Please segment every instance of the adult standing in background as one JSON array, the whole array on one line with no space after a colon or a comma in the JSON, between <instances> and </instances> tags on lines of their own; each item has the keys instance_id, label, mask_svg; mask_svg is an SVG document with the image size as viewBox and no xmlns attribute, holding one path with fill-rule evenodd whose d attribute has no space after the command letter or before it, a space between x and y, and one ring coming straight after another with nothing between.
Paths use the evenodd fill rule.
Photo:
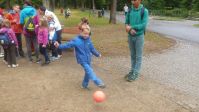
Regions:
<instances>
[{"instance_id":1,"label":"adult standing in background","mask_svg":"<svg viewBox=\"0 0 199 112\"><path fill-rule=\"evenodd\" d=\"M61 36L62 32L62 28L60 23L56 15L52 12L48 10L43 6L40 6L39 11L40 15L48 16L52 16L54 20L56 28L55 27L57 38L58 43L61 44L62 37ZM58 57L60 58L62 55L62 50L60 49L58 49Z\"/></svg>"},{"instance_id":2,"label":"adult standing in background","mask_svg":"<svg viewBox=\"0 0 199 112\"><path fill-rule=\"evenodd\" d=\"M26 42L27 50L29 61L33 62L31 61L33 61L32 54L31 44L33 43L34 51L35 49L36 62L38 63L40 62L39 55L39 50L38 45L37 38L36 34L35 29L32 31L27 30L26 25L30 19L31 17L32 19L32 20L36 28L36 24L34 19L36 18L34 18L37 14L37 12L35 8L33 7L31 2L29 1L25 1L24 3L24 7L22 11L20 13L20 24L24 25L23 31L25 38Z\"/></svg>"},{"instance_id":3,"label":"adult standing in background","mask_svg":"<svg viewBox=\"0 0 199 112\"><path fill-rule=\"evenodd\" d=\"M125 8L123 8L125 16L126 16L128 12L128 7L126 3L124 7Z\"/></svg>"},{"instance_id":4,"label":"adult standing in background","mask_svg":"<svg viewBox=\"0 0 199 112\"><path fill-rule=\"evenodd\" d=\"M142 0L131 0L132 4L131 10L129 10L126 16L126 20L125 22L126 26L126 30L128 33L128 39L131 56L131 69L129 73L125 76L126 80L130 82L137 79L140 73L141 66L142 62L142 58L144 45L144 34L148 21L148 11L141 3Z\"/></svg>"}]
</instances>

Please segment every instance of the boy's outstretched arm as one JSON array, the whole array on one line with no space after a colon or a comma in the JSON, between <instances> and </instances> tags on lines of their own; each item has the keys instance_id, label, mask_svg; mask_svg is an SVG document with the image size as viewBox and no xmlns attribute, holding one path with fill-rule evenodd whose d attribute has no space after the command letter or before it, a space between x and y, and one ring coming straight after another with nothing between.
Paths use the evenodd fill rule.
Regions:
<instances>
[{"instance_id":1,"label":"boy's outstretched arm","mask_svg":"<svg viewBox=\"0 0 199 112\"><path fill-rule=\"evenodd\" d=\"M59 44L58 42L54 42L56 43L54 44L56 48L60 49L64 49L71 48L75 47L75 41L73 40L70 41L63 44Z\"/></svg>"},{"instance_id":2,"label":"boy's outstretched arm","mask_svg":"<svg viewBox=\"0 0 199 112\"><path fill-rule=\"evenodd\" d=\"M100 57L101 55L94 47L92 43L91 43L90 47L91 53L97 57Z\"/></svg>"}]
</instances>

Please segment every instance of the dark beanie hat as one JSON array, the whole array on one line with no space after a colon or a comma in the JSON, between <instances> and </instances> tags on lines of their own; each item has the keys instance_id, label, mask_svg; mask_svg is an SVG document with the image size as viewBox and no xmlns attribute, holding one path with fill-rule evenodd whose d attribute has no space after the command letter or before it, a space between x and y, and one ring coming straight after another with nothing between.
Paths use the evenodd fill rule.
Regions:
<instances>
[{"instance_id":1,"label":"dark beanie hat","mask_svg":"<svg viewBox=\"0 0 199 112\"><path fill-rule=\"evenodd\" d=\"M40 6L39 8L40 10L45 12L46 10L47 9L43 6Z\"/></svg>"},{"instance_id":2,"label":"dark beanie hat","mask_svg":"<svg viewBox=\"0 0 199 112\"><path fill-rule=\"evenodd\" d=\"M32 6L32 2L29 0L25 0L24 3L25 4L29 5L27 6Z\"/></svg>"}]
</instances>

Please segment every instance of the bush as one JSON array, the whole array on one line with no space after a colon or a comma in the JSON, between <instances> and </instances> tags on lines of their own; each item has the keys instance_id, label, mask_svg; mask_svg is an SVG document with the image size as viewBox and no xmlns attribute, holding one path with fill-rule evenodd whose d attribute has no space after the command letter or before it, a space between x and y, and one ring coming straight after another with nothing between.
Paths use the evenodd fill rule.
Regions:
<instances>
[{"instance_id":1,"label":"bush","mask_svg":"<svg viewBox=\"0 0 199 112\"><path fill-rule=\"evenodd\" d=\"M177 9L169 10L150 10L150 14L152 15L165 16L180 17L188 17L189 15L189 14L188 10L184 9L175 8Z\"/></svg>"}]
</instances>

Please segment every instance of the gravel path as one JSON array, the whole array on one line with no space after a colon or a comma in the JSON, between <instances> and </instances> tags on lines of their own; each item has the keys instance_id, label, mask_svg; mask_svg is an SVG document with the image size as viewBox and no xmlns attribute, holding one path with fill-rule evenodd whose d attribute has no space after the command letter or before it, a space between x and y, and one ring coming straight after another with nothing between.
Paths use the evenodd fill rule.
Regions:
<instances>
[{"instance_id":1,"label":"gravel path","mask_svg":"<svg viewBox=\"0 0 199 112\"><path fill-rule=\"evenodd\" d=\"M141 75L146 79L152 80L171 88L176 89L176 90L181 92L194 98L196 100L194 101L188 101L181 99L181 102L183 102L189 105L195 105L192 107L197 108L199 108L199 76L198 78L199 70L199 57L198 59L199 53L199 45L179 40L177 40L177 45L173 48L167 50L160 54L159 53L155 54L151 54L146 56L144 56L143 61L142 71ZM97 63L101 66L106 66L106 68L104 68L108 70L112 69L115 70L118 74L124 75L129 71L130 67L130 57L112 57L104 59L104 61L100 60L101 61L97 60ZM173 101L177 102L179 101L175 100ZM173 98L175 99L178 95ZM169 95L170 93L166 94Z\"/></svg>"},{"instance_id":2,"label":"gravel path","mask_svg":"<svg viewBox=\"0 0 199 112\"><path fill-rule=\"evenodd\" d=\"M187 93L198 97L199 99L199 77L197 77L199 73L199 60L198 55L199 57L199 46L198 44L188 43L184 41L178 41L178 43L175 47L175 48L170 49L161 54L153 54L145 56L144 55L142 69L142 74L144 77L152 79L164 84L168 85L180 90L187 92ZM130 61L129 57L123 57L111 58L112 57L108 58L103 62L97 62L101 64L105 62L108 66L108 63L112 63L115 64L111 67L107 67L107 71L110 68L115 68L115 70L117 70L123 74L127 73L130 68ZM116 61L116 60L120 60L121 61Z\"/></svg>"},{"instance_id":3,"label":"gravel path","mask_svg":"<svg viewBox=\"0 0 199 112\"><path fill-rule=\"evenodd\" d=\"M144 58L143 75L151 79L157 80L161 83L171 86L182 91L184 91L199 98L199 76L198 78L199 70L199 57L198 59L199 53L199 45L182 41L178 41L178 43L176 47L162 54L155 54Z\"/></svg>"}]
</instances>

